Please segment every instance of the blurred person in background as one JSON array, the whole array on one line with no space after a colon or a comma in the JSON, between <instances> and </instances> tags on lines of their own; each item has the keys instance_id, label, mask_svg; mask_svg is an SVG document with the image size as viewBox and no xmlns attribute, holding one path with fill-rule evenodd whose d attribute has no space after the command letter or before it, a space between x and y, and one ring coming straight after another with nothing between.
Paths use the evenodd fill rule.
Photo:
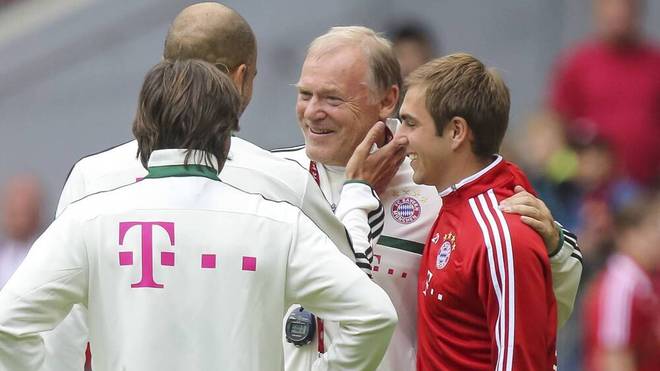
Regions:
<instances>
[{"instance_id":1,"label":"blurred person in background","mask_svg":"<svg viewBox=\"0 0 660 371\"><path fill-rule=\"evenodd\" d=\"M432 59L437 53L437 47L432 34L420 21L408 21L387 32L392 43L392 47L401 67L401 74L403 78L418 67Z\"/></svg>"},{"instance_id":2,"label":"blurred person in background","mask_svg":"<svg viewBox=\"0 0 660 371\"><path fill-rule=\"evenodd\" d=\"M578 224L579 199L580 193L574 180L578 169L578 157L567 141L562 124L557 116L549 112L537 112L526 119L521 136L516 142L516 155L529 177L540 198L544 200L557 220L561 220L565 227L569 229L575 229Z\"/></svg>"},{"instance_id":3,"label":"blurred person in background","mask_svg":"<svg viewBox=\"0 0 660 371\"><path fill-rule=\"evenodd\" d=\"M26 256L31 245L40 230L41 217L43 197L40 182L34 176L26 175L20 175L9 179L2 192L2 229L0 233L0 287L1 289Z\"/></svg>"},{"instance_id":4,"label":"blurred person in background","mask_svg":"<svg viewBox=\"0 0 660 371\"><path fill-rule=\"evenodd\" d=\"M588 280L594 272L599 270L612 249L612 243L617 233L614 223L615 214L641 194L637 184L624 176L620 176L616 168L614 151L605 138L595 137L588 141L574 144L578 158L578 166L574 181L578 188L578 224L576 228L580 236L582 250L586 258L584 277Z\"/></svg>"},{"instance_id":5,"label":"blurred person in background","mask_svg":"<svg viewBox=\"0 0 660 371\"><path fill-rule=\"evenodd\" d=\"M660 369L660 290L657 270L660 266L660 193L656 192L649 197L644 198L626 207L617 215L615 243L616 251L608 260L606 266L590 289L587 297L583 319L585 323L584 346L586 351L585 364L586 371L652 371Z\"/></svg>"},{"instance_id":6,"label":"blurred person in background","mask_svg":"<svg viewBox=\"0 0 660 371\"><path fill-rule=\"evenodd\" d=\"M563 57L558 66L551 87L551 106L569 125L568 132L571 137L582 135L602 137L611 144L617 171L631 176L633 180L647 186L657 182L660 169L660 48L644 38L641 22L646 4L644 0L593 0L593 10L596 34L594 39L585 43ZM572 133L575 128L579 133Z\"/></svg>"}]
</instances>

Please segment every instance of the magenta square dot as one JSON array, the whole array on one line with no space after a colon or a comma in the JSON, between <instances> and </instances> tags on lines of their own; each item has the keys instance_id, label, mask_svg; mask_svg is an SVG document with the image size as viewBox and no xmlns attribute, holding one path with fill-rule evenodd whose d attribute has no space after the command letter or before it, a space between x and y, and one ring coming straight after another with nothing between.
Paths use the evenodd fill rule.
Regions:
<instances>
[{"instance_id":1,"label":"magenta square dot","mask_svg":"<svg viewBox=\"0 0 660 371\"><path fill-rule=\"evenodd\" d=\"M247 271L256 271L256 257L252 257L244 256L242 262L242 270Z\"/></svg>"},{"instance_id":2,"label":"magenta square dot","mask_svg":"<svg viewBox=\"0 0 660 371\"><path fill-rule=\"evenodd\" d=\"M388 274L391 275L395 272L394 271L393 269L388 269Z\"/></svg>"},{"instance_id":3,"label":"magenta square dot","mask_svg":"<svg viewBox=\"0 0 660 371\"><path fill-rule=\"evenodd\" d=\"M373 269L374 272L378 272L379 270L379 266L374 266Z\"/></svg>"},{"instance_id":4,"label":"magenta square dot","mask_svg":"<svg viewBox=\"0 0 660 371\"><path fill-rule=\"evenodd\" d=\"M202 254L201 259L201 267L204 268L216 268L216 255L214 254Z\"/></svg>"},{"instance_id":5,"label":"magenta square dot","mask_svg":"<svg viewBox=\"0 0 660 371\"><path fill-rule=\"evenodd\" d=\"M123 266L124 265L132 265L133 263L133 254L130 250L126 252L119 252L119 264Z\"/></svg>"},{"instance_id":6,"label":"magenta square dot","mask_svg":"<svg viewBox=\"0 0 660 371\"><path fill-rule=\"evenodd\" d=\"M175 257L173 252L161 252L161 264L164 266L174 266L175 262Z\"/></svg>"},{"instance_id":7,"label":"magenta square dot","mask_svg":"<svg viewBox=\"0 0 660 371\"><path fill-rule=\"evenodd\" d=\"M407 277L407 273L405 272L401 274L403 275L400 277L405 278Z\"/></svg>"}]
</instances>

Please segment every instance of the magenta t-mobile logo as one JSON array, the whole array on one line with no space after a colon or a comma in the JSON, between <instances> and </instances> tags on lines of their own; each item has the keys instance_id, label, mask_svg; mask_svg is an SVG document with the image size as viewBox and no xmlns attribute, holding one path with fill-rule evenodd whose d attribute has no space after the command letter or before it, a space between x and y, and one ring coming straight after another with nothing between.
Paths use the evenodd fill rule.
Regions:
<instances>
[{"instance_id":1,"label":"magenta t-mobile logo","mask_svg":"<svg viewBox=\"0 0 660 371\"><path fill-rule=\"evenodd\" d=\"M155 226L159 227L167 232L171 246L174 246L175 242L174 227L174 223L170 222L136 222L120 222L119 227L119 245L123 247L124 238L128 230L136 226L141 226L141 265L142 269L140 281L131 285L132 288L146 287L157 288L163 288L165 285L155 282L153 275L153 231ZM133 253L130 251L121 251L119 254L119 261L120 265L133 265ZM170 266L174 265L174 252L163 251L161 254L161 265Z\"/></svg>"}]
</instances>

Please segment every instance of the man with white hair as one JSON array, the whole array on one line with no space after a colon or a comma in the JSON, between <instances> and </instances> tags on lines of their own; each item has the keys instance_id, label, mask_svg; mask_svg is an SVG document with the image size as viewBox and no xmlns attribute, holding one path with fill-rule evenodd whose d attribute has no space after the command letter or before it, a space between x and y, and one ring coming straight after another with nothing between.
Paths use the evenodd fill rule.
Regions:
<instances>
[{"instance_id":1,"label":"man with white hair","mask_svg":"<svg viewBox=\"0 0 660 371\"><path fill-rule=\"evenodd\" d=\"M399 324L379 370L415 370L417 308L416 301L418 269L424 243L441 206L436 188L414 184L409 160L404 160L403 143L391 139L394 126L386 127L381 123L394 114L399 102L401 82L400 68L389 42L366 27L333 27L310 44L297 85L298 93L296 108L299 124L305 139L305 146L274 151L280 156L297 161L312 173L327 199L339 211L346 202L343 193L357 179L371 185L379 195L386 211L384 217L369 219L382 233L380 239L368 233L370 226L365 224L361 230L370 243L366 250L357 252L369 257L373 255L373 278L390 295L399 315ZM581 258L574 235L555 224L545 204L520 188L518 193L500 204L504 211L523 214L522 220L534 228L543 238L552 263L554 288L559 310L559 323L563 323L571 312L581 272ZM289 371L308 370L316 359L328 349L337 333L335 324L329 321L318 321L317 334L308 344L294 345L285 341L285 367ZM370 154L373 144L381 148Z\"/></svg>"}]
</instances>

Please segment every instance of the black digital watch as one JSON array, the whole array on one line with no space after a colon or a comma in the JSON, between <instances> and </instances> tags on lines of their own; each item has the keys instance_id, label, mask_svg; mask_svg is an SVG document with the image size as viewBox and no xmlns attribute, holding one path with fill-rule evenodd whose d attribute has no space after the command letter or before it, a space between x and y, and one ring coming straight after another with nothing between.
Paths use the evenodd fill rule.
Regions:
<instances>
[{"instance_id":1,"label":"black digital watch","mask_svg":"<svg viewBox=\"0 0 660 371\"><path fill-rule=\"evenodd\" d=\"M291 343L298 347L308 344L313 340L316 330L316 318L311 312L304 310L304 308L300 307L291 312L291 313L287 319L285 326L285 333L287 342Z\"/></svg>"}]
</instances>

